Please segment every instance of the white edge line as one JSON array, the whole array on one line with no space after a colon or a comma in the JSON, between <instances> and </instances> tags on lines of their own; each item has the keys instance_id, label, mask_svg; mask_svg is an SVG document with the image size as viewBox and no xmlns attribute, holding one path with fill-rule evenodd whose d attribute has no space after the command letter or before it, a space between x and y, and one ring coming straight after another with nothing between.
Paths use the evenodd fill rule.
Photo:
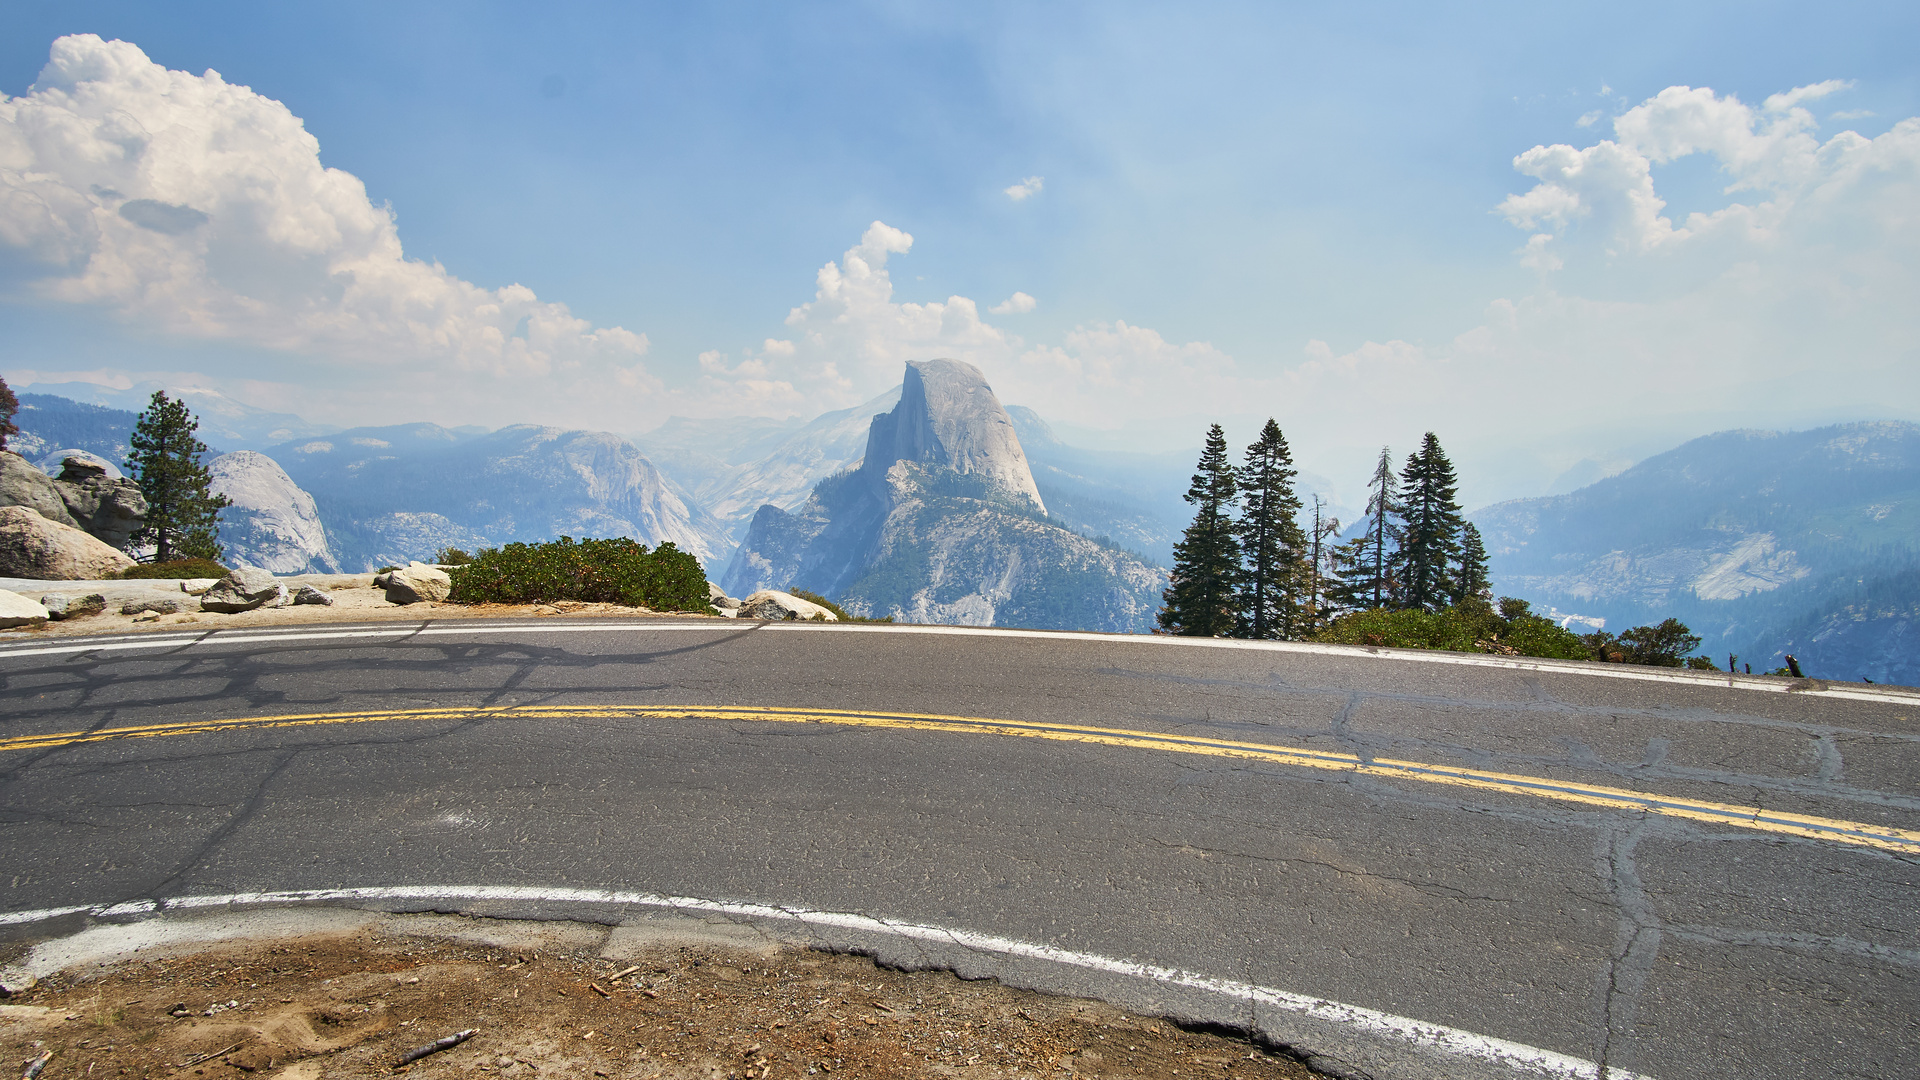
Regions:
<instances>
[{"instance_id":1,"label":"white edge line","mask_svg":"<svg viewBox=\"0 0 1920 1080\"><path fill-rule=\"evenodd\" d=\"M0 914L0 925L31 923L82 913L98 917L122 917L226 907L325 902L542 902L640 906L753 918L887 935L1113 974L1265 1005L1441 1053L1481 1060L1565 1080L1599 1080L1599 1067L1591 1061L1524 1044L1358 1006L1234 980L957 929L888 920L856 914L614 890L499 886L399 886L241 893L133 901L107 906L77 906ZM1607 1080L1654 1080L1647 1076L1608 1067Z\"/></svg>"},{"instance_id":2,"label":"white edge line","mask_svg":"<svg viewBox=\"0 0 1920 1080\"><path fill-rule=\"evenodd\" d=\"M1536 658L1516 658L1306 642L1285 642L978 627L910 625L828 625L788 623L749 623L744 626L783 632L869 633L1010 637L1052 640L1287 652L1355 659L1366 658L1561 674L1786 694L1812 699L1841 699L1920 707L1920 690L1837 687L1802 689L1758 677L1687 672L1627 665L1604 665ZM311 631L255 629L103 641L85 644L0 649L0 660L9 657L141 649L396 636L433 637L505 632L518 634L689 631L737 632L743 623L718 619L710 621L537 624L501 623L427 625L408 623L393 627Z\"/></svg>"}]
</instances>

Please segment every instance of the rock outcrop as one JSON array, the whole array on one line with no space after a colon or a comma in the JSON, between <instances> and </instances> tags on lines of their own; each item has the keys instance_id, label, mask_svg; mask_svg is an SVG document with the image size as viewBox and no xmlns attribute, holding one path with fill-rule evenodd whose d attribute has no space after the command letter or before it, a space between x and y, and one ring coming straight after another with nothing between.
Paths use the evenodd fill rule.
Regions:
<instances>
[{"instance_id":1,"label":"rock outcrop","mask_svg":"<svg viewBox=\"0 0 1920 1080\"><path fill-rule=\"evenodd\" d=\"M70 454L62 460L62 469L54 480L69 513L79 526L104 543L122 550L130 545L134 536L144 525L148 509L147 500L136 482L123 476L108 463L91 455Z\"/></svg>"},{"instance_id":2,"label":"rock outcrop","mask_svg":"<svg viewBox=\"0 0 1920 1080\"><path fill-rule=\"evenodd\" d=\"M237 567L200 598L201 610L220 613L234 613L252 610L262 607L283 607L289 602L288 591L283 583L279 582L270 571L255 567Z\"/></svg>"},{"instance_id":3,"label":"rock outcrop","mask_svg":"<svg viewBox=\"0 0 1920 1080\"><path fill-rule=\"evenodd\" d=\"M892 411L873 417L861 472L879 482L897 462L918 462L984 478L1016 499L1023 499L1044 514L1045 508L1010 417L976 367L954 359L908 362L899 404Z\"/></svg>"},{"instance_id":4,"label":"rock outcrop","mask_svg":"<svg viewBox=\"0 0 1920 1080\"><path fill-rule=\"evenodd\" d=\"M46 580L90 580L107 578L135 564L132 559L80 529L49 518L25 505L0 506L0 576Z\"/></svg>"},{"instance_id":5,"label":"rock outcrop","mask_svg":"<svg viewBox=\"0 0 1920 1080\"><path fill-rule=\"evenodd\" d=\"M299 487L271 457L251 450L220 455L209 462L210 491L228 497L231 505L221 513L220 540L229 559L264 568L278 574L335 573L340 572L313 497Z\"/></svg>"},{"instance_id":6,"label":"rock outcrop","mask_svg":"<svg viewBox=\"0 0 1920 1080\"><path fill-rule=\"evenodd\" d=\"M110 479L124 479L124 474L116 464L107 458L87 450L78 448L67 448L42 455L34 463L49 476L58 477L69 459L77 459L86 464L97 466Z\"/></svg>"},{"instance_id":7,"label":"rock outcrop","mask_svg":"<svg viewBox=\"0 0 1920 1080\"><path fill-rule=\"evenodd\" d=\"M736 614L739 618L779 620L838 621L838 617L827 608L783 591L764 589L755 592L739 603Z\"/></svg>"},{"instance_id":8,"label":"rock outcrop","mask_svg":"<svg viewBox=\"0 0 1920 1080\"><path fill-rule=\"evenodd\" d=\"M83 452L69 452L57 477L50 477L40 467L9 451L0 453L0 506L29 507L49 520L84 531L111 547L124 547L143 524L148 506L136 482L113 474L119 470Z\"/></svg>"},{"instance_id":9,"label":"rock outcrop","mask_svg":"<svg viewBox=\"0 0 1920 1080\"><path fill-rule=\"evenodd\" d=\"M437 603L446 600L451 590L451 577L437 567L413 561L408 566L375 576L373 586L384 590L386 599L392 603L403 605L421 602Z\"/></svg>"},{"instance_id":10,"label":"rock outcrop","mask_svg":"<svg viewBox=\"0 0 1920 1080\"><path fill-rule=\"evenodd\" d=\"M29 598L6 590L0 590L0 629L7 629L44 624L51 617L48 609Z\"/></svg>"},{"instance_id":11,"label":"rock outcrop","mask_svg":"<svg viewBox=\"0 0 1920 1080\"><path fill-rule=\"evenodd\" d=\"M1150 631L1167 573L1125 552L1048 522L1024 455L1005 412L977 370L954 360L910 364L899 407L873 420L863 466L821 481L805 504L791 513L769 504L762 506L720 584L733 595L797 586L833 598L850 613L916 622L1140 632Z\"/></svg>"}]
</instances>

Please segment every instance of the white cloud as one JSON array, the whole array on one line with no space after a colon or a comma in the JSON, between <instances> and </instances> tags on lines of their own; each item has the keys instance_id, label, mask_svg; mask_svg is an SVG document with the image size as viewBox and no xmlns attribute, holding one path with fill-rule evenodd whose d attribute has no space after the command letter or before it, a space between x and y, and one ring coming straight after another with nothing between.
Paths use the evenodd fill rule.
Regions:
<instances>
[{"instance_id":1,"label":"white cloud","mask_svg":"<svg viewBox=\"0 0 1920 1080\"><path fill-rule=\"evenodd\" d=\"M37 82L21 97L0 99L0 255L33 298L100 307L130 325L190 338L223 339L316 358L400 384L457 375L470 404L508 399L523 411L538 401L558 401L589 382L646 391L659 385L639 363L649 344L644 334L590 324L519 284L487 289L404 254L390 208L373 205L356 176L322 165L318 141L285 106L209 71L199 76L163 68L132 44L85 34L59 38Z\"/></svg>"},{"instance_id":2,"label":"white cloud","mask_svg":"<svg viewBox=\"0 0 1920 1080\"><path fill-rule=\"evenodd\" d=\"M1011 186L1005 188L1003 193L1012 200L1018 202L1039 194L1042 190L1044 185L1044 178L1040 176L1030 176Z\"/></svg>"},{"instance_id":3,"label":"white cloud","mask_svg":"<svg viewBox=\"0 0 1920 1080\"><path fill-rule=\"evenodd\" d=\"M1829 119L1842 122L1873 117L1878 114L1872 110L1864 109L1835 111L1829 115Z\"/></svg>"},{"instance_id":4,"label":"white cloud","mask_svg":"<svg viewBox=\"0 0 1920 1080\"><path fill-rule=\"evenodd\" d=\"M1592 110L1580 116L1576 122L1576 126L1583 128L1591 127L1596 123L1603 118L1605 114L1602 110Z\"/></svg>"},{"instance_id":5,"label":"white cloud","mask_svg":"<svg viewBox=\"0 0 1920 1080\"><path fill-rule=\"evenodd\" d=\"M1016 291L1006 300L989 308L990 313L1002 315L1009 314L1021 314L1033 311L1037 305L1036 299L1030 295L1020 291Z\"/></svg>"},{"instance_id":6,"label":"white cloud","mask_svg":"<svg viewBox=\"0 0 1920 1080\"><path fill-rule=\"evenodd\" d=\"M1804 101L1816 100L1834 93L1850 89L1856 85L1854 80L1832 79L1771 95L1764 100L1764 108L1770 112L1784 112Z\"/></svg>"}]
</instances>

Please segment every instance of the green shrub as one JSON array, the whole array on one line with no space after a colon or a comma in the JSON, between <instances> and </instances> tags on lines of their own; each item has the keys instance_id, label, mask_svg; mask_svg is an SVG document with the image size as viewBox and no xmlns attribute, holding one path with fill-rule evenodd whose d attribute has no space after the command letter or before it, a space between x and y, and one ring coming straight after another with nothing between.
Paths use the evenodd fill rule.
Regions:
<instances>
[{"instance_id":1,"label":"green shrub","mask_svg":"<svg viewBox=\"0 0 1920 1080\"><path fill-rule=\"evenodd\" d=\"M1586 641L1546 618L1532 614L1526 601L1502 597L1496 605L1474 598L1437 611L1374 609L1353 612L1338 618L1314 640L1347 644L1582 660L1592 658Z\"/></svg>"},{"instance_id":2,"label":"green shrub","mask_svg":"<svg viewBox=\"0 0 1920 1080\"><path fill-rule=\"evenodd\" d=\"M163 563L139 564L128 568L116 576L125 580L158 579L223 578L231 569L212 560L203 558L174 559Z\"/></svg>"},{"instance_id":3,"label":"green shrub","mask_svg":"<svg viewBox=\"0 0 1920 1080\"><path fill-rule=\"evenodd\" d=\"M674 611L703 611L708 605L707 581L697 559L666 541L653 551L629 538L575 540L564 536L556 541L538 544L511 543L499 549L482 549L472 560L449 571L452 584L449 600L458 603L529 603L568 600L593 603L609 603Z\"/></svg>"},{"instance_id":4,"label":"green shrub","mask_svg":"<svg viewBox=\"0 0 1920 1080\"><path fill-rule=\"evenodd\" d=\"M473 561L473 556L461 549L449 547L441 550L435 554L433 561L438 565L447 566L465 565Z\"/></svg>"},{"instance_id":5,"label":"green shrub","mask_svg":"<svg viewBox=\"0 0 1920 1080\"><path fill-rule=\"evenodd\" d=\"M786 589L789 594L825 608L836 616L842 622L890 623L894 621L893 617L873 618L851 615L835 603L817 593L797 588Z\"/></svg>"}]
</instances>

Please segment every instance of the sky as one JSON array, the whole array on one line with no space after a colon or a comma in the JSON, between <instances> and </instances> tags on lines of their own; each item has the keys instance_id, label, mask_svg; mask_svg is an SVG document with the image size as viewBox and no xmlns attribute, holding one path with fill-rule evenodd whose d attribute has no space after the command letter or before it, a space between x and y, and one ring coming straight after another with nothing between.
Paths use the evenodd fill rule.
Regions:
<instances>
[{"instance_id":1,"label":"sky","mask_svg":"<svg viewBox=\"0 0 1920 1080\"><path fill-rule=\"evenodd\" d=\"M1275 416L1304 466L1357 490L1383 444L1402 457L1431 429L1455 457L1468 506L1543 492L1569 470L1604 472L1710 431L1920 415L1920 10L1909 4L1305 5L1265 4L110 4L13 2L0 17L0 371L17 391L64 382L189 384L324 423L544 424L643 433L673 415L806 417L868 399L898 382L905 361L947 355L978 364L1005 403L1033 406L1073 442L1132 450L1195 447L1214 421L1239 445Z\"/></svg>"}]
</instances>

